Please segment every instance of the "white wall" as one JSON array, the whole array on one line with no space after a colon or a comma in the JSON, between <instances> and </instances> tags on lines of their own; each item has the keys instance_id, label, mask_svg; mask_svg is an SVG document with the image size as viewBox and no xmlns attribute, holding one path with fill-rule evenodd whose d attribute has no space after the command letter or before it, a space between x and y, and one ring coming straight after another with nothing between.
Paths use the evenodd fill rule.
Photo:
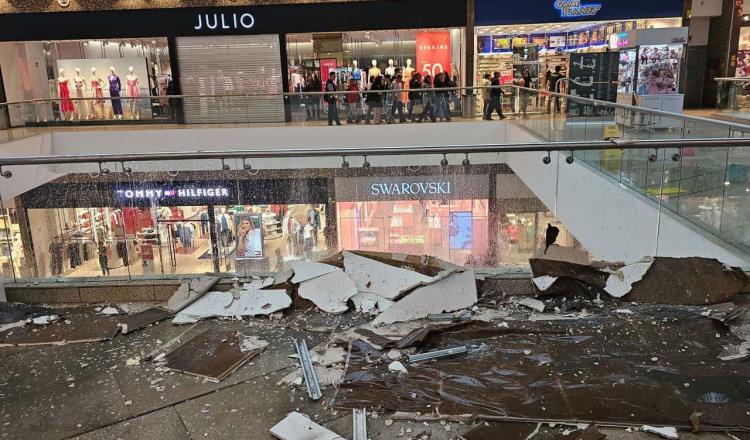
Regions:
<instances>
[{"instance_id":1,"label":"white wall","mask_svg":"<svg viewBox=\"0 0 750 440\"><path fill-rule=\"evenodd\" d=\"M725 243L663 209L659 217L658 205L580 163L566 164L564 155L553 152L551 165L544 165L542 160L546 153L532 152L528 153L506 153L501 157L582 244L597 259L613 261L634 261L653 255L679 257L695 256L712 257L734 266L750 266L747 256ZM508 137L518 142L533 141L533 137L517 127L511 125ZM659 228L658 255L657 250L657 224Z\"/></svg>"},{"instance_id":2,"label":"white wall","mask_svg":"<svg viewBox=\"0 0 750 440\"><path fill-rule=\"evenodd\" d=\"M57 178L62 175L55 172L53 166L20 166L3 168L3 171L11 171L13 175L8 179L0 177L0 195L5 203L12 203L14 197ZM40 156L53 154L52 141L52 135L42 135L6 143L0 144L0 152L4 157L21 156Z\"/></svg>"}]
</instances>

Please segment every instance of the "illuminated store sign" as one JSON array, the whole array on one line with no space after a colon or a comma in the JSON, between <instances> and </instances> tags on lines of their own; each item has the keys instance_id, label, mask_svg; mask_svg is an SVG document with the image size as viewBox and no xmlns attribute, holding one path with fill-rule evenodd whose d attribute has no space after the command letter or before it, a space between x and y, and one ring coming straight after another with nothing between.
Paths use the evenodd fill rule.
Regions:
<instances>
[{"instance_id":1,"label":"illuminated store sign","mask_svg":"<svg viewBox=\"0 0 750 440\"><path fill-rule=\"evenodd\" d=\"M176 189L172 188L154 189L124 189L116 190L118 197L129 199L153 199L170 198L174 197L179 198L212 198L229 197L229 189L222 187L193 187L191 188L180 188Z\"/></svg>"},{"instance_id":2,"label":"illuminated store sign","mask_svg":"<svg viewBox=\"0 0 750 440\"><path fill-rule=\"evenodd\" d=\"M554 4L554 8L558 10L560 14L560 17L567 18L586 17L595 16L601 9L602 5L593 3L589 4L581 4L581 0L555 0Z\"/></svg>"},{"instance_id":3,"label":"illuminated store sign","mask_svg":"<svg viewBox=\"0 0 750 440\"><path fill-rule=\"evenodd\" d=\"M222 14L198 14L197 19L197 23L193 28L198 31L207 30L251 29L255 24L255 19L253 15L249 13L239 14L235 13L231 14L220 13Z\"/></svg>"},{"instance_id":4,"label":"illuminated store sign","mask_svg":"<svg viewBox=\"0 0 750 440\"><path fill-rule=\"evenodd\" d=\"M370 184L370 194L374 196L385 195L424 195L431 194L436 195L438 194L451 195L451 182L439 182L435 181L433 182L376 183Z\"/></svg>"}]
</instances>

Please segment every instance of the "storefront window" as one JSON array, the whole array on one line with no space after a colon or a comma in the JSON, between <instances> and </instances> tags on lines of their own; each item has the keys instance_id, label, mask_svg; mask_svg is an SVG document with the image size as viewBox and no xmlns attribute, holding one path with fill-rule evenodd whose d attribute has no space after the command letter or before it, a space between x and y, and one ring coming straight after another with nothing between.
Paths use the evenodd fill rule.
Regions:
<instances>
[{"instance_id":1,"label":"storefront window","mask_svg":"<svg viewBox=\"0 0 750 440\"><path fill-rule=\"evenodd\" d=\"M400 73L406 90L409 86L409 82L416 73L433 77L440 72L445 72L458 87L465 84L462 61L465 57L464 29L454 28L437 29L366 31L335 33L293 34L287 35L287 54L289 58L289 87L291 92L321 92L330 72L335 72L338 89L346 90L351 80L359 90L369 90L375 78L379 76L394 78ZM324 117L319 107L326 104L315 98L306 98L303 103L301 96L295 104L293 116L294 120L314 120ZM450 103L452 111L460 111L460 99Z\"/></svg>"},{"instance_id":2,"label":"storefront window","mask_svg":"<svg viewBox=\"0 0 750 440\"><path fill-rule=\"evenodd\" d=\"M40 103L10 110L12 125L84 122L91 124L131 119L146 121L171 117L170 104L166 97L171 92L172 74L166 37L116 40L85 40L18 42L0 43L0 63L3 67L3 79L7 102L14 102L38 99L61 99L52 104ZM162 96L165 98L143 99L142 96ZM80 102L74 98L96 98Z\"/></svg>"}]
</instances>

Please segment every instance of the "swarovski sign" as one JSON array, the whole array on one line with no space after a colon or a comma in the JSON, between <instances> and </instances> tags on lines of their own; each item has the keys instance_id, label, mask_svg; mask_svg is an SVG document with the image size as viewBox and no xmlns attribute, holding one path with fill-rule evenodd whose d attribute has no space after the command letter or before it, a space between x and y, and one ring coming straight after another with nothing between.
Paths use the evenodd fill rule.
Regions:
<instances>
[{"instance_id":1,"label":"swarovski sign","mask_svg":"<svg viewBox=\"0 0 750 440\"><path fill-rule=\"evenodd\" d=\"M249 13L237 14L220 13L220 14L215 13L213 14L198 14L197 19L197 24L193 27L197 31L224 30L235 30L244 29L249 30L255 25L255 19L253 15Z\"/></svg>"},{"instance_id":2,"label":"swarovski sign","mask_svg":"<svg viewBox=\"0 0 750 440\"><path fill-rule=\"evenodd\" d=\"M180 188L176 189L172 188L154 189L120 189L115 191L118 197L129 199L150 199L173 198L218 198L230 196L229 189L222 187L191 187L189 188Z\"/></svg>"},{"instance_id":3,"label":"swarovski sign","mask_svg":"<svg viewBox=\"0 0 750 440\"><path fill-rule=\"evenodd\" d=\"M378 182L370 184L370 195L375 196L400 195L449 195L452 193L451 188L451 182L439 181L431 181L429 182Z\"/></svg>"}]
</instances>

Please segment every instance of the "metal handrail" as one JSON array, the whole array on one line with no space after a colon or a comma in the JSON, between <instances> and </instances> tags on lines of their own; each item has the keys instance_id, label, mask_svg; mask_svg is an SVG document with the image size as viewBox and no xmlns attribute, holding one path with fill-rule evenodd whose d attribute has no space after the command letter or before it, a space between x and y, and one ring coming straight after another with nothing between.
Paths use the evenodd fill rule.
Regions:
<instances>
[{"instance_id":1,"label":"metal handrail","mask_svg":"<svg viewBox=\"0 0 750 440\"><path fill-rule=\"evenodd\" d=\"M612 149L628 150L641 149L660 149L735 147L750 147L750 138L706 139L627 140L584 142L543 142L512 144L492 144L470 145L357 147L327 148L297 148L212 151L191 150L172 152L130 153L121 154L98 153L74 155L24 156L0 157L0 167L9 166L65 164L84 163L113 163L213 159L217 160L226 159L287 158L312 157L391 156L437 154L465 154L527 152L578 151Z\"/></svg>"},{"instance_id":2,"label":"metal handrail","mask_svg":"<svg viewBox=\"0 0 750 440\"><path fill-rule=\"evenodd\" d=\"M750 82L750 77L717 77L719 78L714 78L714 81L719 82Z\"/></svg>"}]
</instances>

